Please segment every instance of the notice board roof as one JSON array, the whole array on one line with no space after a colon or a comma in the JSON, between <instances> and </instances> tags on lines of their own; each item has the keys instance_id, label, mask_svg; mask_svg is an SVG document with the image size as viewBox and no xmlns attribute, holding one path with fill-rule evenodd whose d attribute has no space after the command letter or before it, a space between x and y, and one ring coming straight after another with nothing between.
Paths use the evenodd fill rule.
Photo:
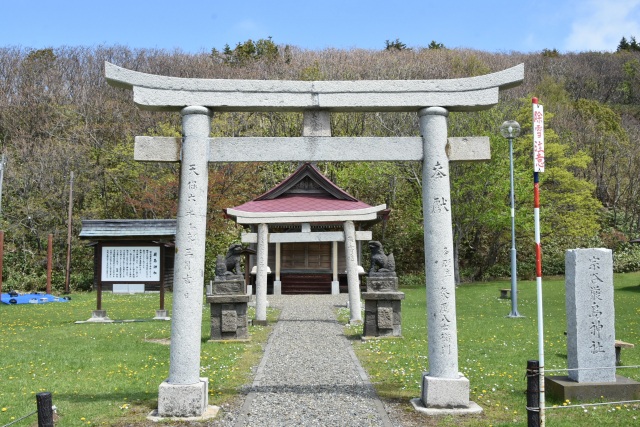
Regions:
<instances>
[{"instance_id":1,"label":"notice board roof","mask_svg":"<svg viewBox=\"0 0 640 427\"><path fill-rule=\"evenodd\" d=\"M170 219L132 220L114 219L106 219L102 220L82 220L82 229L79 235L80 239L94 240L96 241L105 240L174 240L176 233L176 219Z\"/></svg>"}]
</instances>

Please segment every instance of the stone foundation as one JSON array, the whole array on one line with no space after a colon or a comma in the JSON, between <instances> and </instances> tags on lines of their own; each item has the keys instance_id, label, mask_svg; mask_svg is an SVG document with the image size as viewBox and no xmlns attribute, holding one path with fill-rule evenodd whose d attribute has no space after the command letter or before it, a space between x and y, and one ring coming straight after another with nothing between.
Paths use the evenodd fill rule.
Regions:
<instances>
[{"instance_id":1,"label":"stone foundation","mask_svg":"<svg viewBox=\"0 0 640 427\"><path fill-rule=\"evenodd\" d=\"M401 301L406 296L401 292L365 292L361 294L365 302L365 314L363 330L363 337L398 337L402 336L401 321Z\"/></svg>"},{"instance_id":2,"label":"stone foundation","mask_svg":"<svg viewBox=\"0 0 640 427\"><path fill-rule=\"evenodd\" d=\"M545 389L549 398L563 402L566 400L586 402L587 401L599 401L602 399L609 401L617 401L636 400L640 399L640 382L619 375L615 375L615 382L592 382L588 383L575 381L568 376L553 376L545 377Z\"/></svg>"},{"instance_id":3,"label":"stone foundation","mask_svg":"<svg viewBox=\"0 0 640 427\"><path fill-rule=\"evenodd\" d=\"M200 417L206 410L208 406L208 378L200 378L200 382L193 384L172 384L166 381L160 384L159 388L158 407L157 415L161 417Z\"/></svg>"},{"instance_id":4,"label":"stone foundation","mask_svg":"<svg viewBox=\"0 0 640 427\"><path fill-rule=\"evenodd\" d=\"M248 303L251 298L250 295L245 294L244 280L242 276L228 276L224 277L216 277L212 290L213 294L207 295L206 300L210 305L211 319L211 325L210 340L214 341L245 340L249 340L247 311Z\"/></svg>"},{"instance_id":5,"label":"stone foundation","mask_svg":"<svg viewBox=\"0 0 640 427\"><path fill-rule=\"evenodd\" d=\"M106 310L94 310L90 319L87 320L87 322L111 322L111 320L107 315L107 314Z\"/></svg>"}]
</instances>

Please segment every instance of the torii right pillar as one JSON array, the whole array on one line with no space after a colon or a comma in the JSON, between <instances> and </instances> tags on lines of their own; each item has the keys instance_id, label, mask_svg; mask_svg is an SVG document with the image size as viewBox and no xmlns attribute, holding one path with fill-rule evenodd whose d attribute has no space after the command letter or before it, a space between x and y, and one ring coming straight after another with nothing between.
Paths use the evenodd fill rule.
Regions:
<instances>
[{"instance_id":1,"label":"torii right pillar","mask_svg":"<svg viewBox=\"0 0 640 427\"><path fill-rule=\"evenodd\" d=\"M447 121L448 111L441 107L422 108L418 113L423 144L423 161L422 184L427 308L429 372L423 373L421 398L411 400L418 411L430 414L461 414L482 412L481 407L469 400L470 387L469 380L458 371L458 357L452 225L450 193L449 160L447 153Z\"/></svg>"}]
</instances>

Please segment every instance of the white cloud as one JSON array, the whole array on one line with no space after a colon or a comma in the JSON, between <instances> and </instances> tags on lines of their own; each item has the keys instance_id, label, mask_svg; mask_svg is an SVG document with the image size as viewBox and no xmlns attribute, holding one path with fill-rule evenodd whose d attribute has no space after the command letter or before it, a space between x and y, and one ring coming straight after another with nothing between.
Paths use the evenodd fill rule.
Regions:
<instances>
[{"instance_id":1,"label":"white cloud","mask_svg":"<svg viewBox=\"0 0 640 427\"><path fill-rule=\"evenodd\" d=\"M577 2L576 17L571 26L571 32L565 40L565 51L612 51L616 49L621 38L633 36L640 38L640 0L611 0L605 1L595 0Z\"/></svg>"}]
</instances>

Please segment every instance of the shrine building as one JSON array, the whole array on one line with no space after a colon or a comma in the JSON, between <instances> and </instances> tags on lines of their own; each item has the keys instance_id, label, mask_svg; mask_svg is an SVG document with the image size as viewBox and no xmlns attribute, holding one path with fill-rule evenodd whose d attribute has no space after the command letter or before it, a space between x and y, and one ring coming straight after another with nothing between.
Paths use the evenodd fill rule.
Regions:
<instances>
[{"instance_id":1,"label":"shrine building","mask_svg":"<svg viewBox=\"0 0 640 427\"><path fill-rule=\"evenodd\" d=\"M250 232L243 234L242 241L256 247L259 223L268 226L268 250L267 265L270 272L267 278L268 293L279 294L336 294L347 291L347 252L345 248L345 222L350 221L355 225L355 239L357 243L357 263L359 276L366 273L361 266L362 252L360 242L372 240L371 226L388 218L390 211L385 205L372 206L353 197L329 180L311 163L304 163L291 175L275 187L258 197L241 205L224 210L226 217L248 228ZM255 272L259 254L251 257L249 268ZM255 284L255 274L251 274L251 285Z\"/></svg>"}]
</instances>

